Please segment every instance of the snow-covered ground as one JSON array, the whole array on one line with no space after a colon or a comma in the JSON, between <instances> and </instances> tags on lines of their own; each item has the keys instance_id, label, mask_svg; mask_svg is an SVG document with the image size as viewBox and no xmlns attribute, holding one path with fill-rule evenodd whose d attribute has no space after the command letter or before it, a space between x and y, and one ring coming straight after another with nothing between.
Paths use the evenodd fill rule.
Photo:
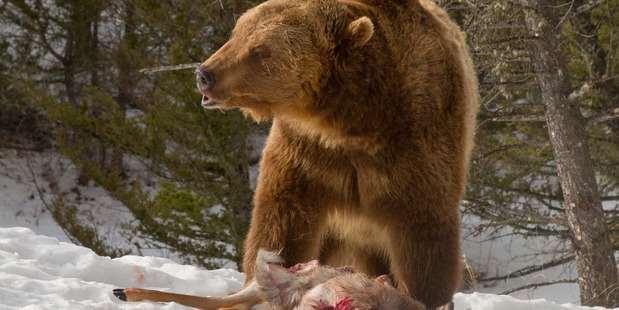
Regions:
<instances>
[{"instance_id":1,"label":"snow-covered ground","mask_svg":"<svg viewBox=\"0 0 619 310\"><path fill-rule=\"evenodd\" d=\"M177 304L159 304L147 302L137 303L126 303L118 300L111 294L114 288L136 286L187 294L210 296L222 295L240 289L245 277L237 271L224 269L210 271L179 264L165 258L130 256L113 259L98 256L89 249L64 242L59 242L56 238L35 234L31 229L22 227L0 228L0 308L5 309L187 309ZM457 294L454 298L456 310L532 310L593 309L572 304L561 305L541 299L526 301L507 296L476 293L472 294Z\"/></svg>"},{"instance_id":2,"label":"snow-covered ground","mask_svg":"<svg viewBox=\"0 0 619 310\"><path fill-rule=\"evenodd\" d=\"M40 199L39 189L45 199L53 199L51 183L56 182L57 190L66 192L68 199L77 204L112 243L118 245L128 242L118 230L119 225L131 218L123 206L108 195L99 187L92 185L80 186L76 184L77 174L68 162L53 153L31 153L0 149L0 309L189 309L176 304L126 303L117 300L111 293L113 288L134 286L194 295L213 296L233 292L242 286L245 276L234 270L224 269L210 271L180 264L173 254L154 251L142 254L153 256L126 256L116 259L98 256L90 250L72 244L53 220ZM454 300L457 310L512 309L532 310L543 309L594 309L578 305L578 287L573 284L564 284L518 292L507 296L488 294L501 292L513 287L545 279L549 280L574 276L573 270L552 269L524 278L514 279L489 287L477 287L477 293L455 295ZM503 274L518 268L523 263L513 258L521 256L520 249L550 246L542 241L528 241L509 239L493 243L480 243L470 240L464 243L468 261L481 265L488 264L488 272L500 268Z\"/></svg>"},{"instance_id":3,"label":"snow-covered ground","mask_svg":"<svg viewBox=\"0 0 619 310\"><path fill-rule=\"evenodd\" d=\"M190 266L181 265L165 258L130 256L114 259L98 256L89 249L64 242L59 242L57 238L35 234L31 229L22 227L0 228L0 309L188 309L174 304L167 305L148 303L126 303L116 299L112 294L112 289L132 286L146 287L198 295L222 295L238 289L243 285L244 276L237 271L224 269L211 271L203 270Z\"/></svg>"}]
</instances>

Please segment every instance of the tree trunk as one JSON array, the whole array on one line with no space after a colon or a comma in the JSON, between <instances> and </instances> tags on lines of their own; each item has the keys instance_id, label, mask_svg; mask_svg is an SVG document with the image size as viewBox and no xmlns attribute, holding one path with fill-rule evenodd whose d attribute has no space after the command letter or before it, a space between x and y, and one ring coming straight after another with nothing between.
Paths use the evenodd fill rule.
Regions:
<instances>
[{"instance_id":1,"label":"tree trunk","mask_svg":"<svg viewBox=\"0 0 619 310\"><path fill-rule=\"evenodd\" d=\"M536 71L543 104L545 108L545 116L564 198L564 206L571 234L577 267L582 305L613 307L619 305L619 290L617 270L609 235L607 229L587 140L586 124L576 101L568 99L572 89L561 43L560 30L556 26L559 22L555 9L557 3L549 0L537 1L527 0L526 25L530 34L538 39L531 42L533 63Z\"/></svg>"}]
</instances>

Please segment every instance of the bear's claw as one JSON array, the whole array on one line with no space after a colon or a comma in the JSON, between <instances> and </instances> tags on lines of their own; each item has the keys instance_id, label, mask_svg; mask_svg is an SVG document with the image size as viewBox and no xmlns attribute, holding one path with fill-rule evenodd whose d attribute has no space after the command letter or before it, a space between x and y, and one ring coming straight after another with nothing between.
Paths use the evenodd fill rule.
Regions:
<instances>
[{"instance_id":1,"label":"bear's claw","mask_svg":"<svg viewBox=\"0 0 619 310\"><path fill-rule=\"evenodd\" d=\"M127 301L127 296L124 290L125 289L114 289L113 292L114 296L115 296L119 299L123 301Z\"/></svg>"}]
</instances>

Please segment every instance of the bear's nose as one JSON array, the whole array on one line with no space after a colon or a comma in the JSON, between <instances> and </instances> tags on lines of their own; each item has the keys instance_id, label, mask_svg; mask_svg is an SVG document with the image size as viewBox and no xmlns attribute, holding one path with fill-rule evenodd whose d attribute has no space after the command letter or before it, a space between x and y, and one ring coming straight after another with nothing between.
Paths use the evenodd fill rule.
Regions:
<instances>
[{"instance_id":1,"label":"bear's nose","mask_svg":"<svg viewBox=\"0 0 619 310\"><path fill-rule=\"evenodd\" d=\"M212 70L207 67L202 66L196 70L196 76L198 85L201 90L206 91L213 89L216 83L216 80L215 75Z\"/></svg>"}]
</instances>

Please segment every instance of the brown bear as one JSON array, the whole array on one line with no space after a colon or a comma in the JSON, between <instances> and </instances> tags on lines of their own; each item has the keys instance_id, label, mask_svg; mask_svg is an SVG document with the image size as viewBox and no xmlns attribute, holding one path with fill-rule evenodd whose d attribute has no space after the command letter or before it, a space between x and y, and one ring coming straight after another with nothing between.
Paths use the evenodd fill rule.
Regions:
<instances>
[{"instance_id":1,"label":"brown bear","mask_svg":"<svg viewBox=\"0 0 619 310\"><path fill-rule=\"evenodd\" d=\"M250 282L252 276L258 250L279 251L287 266L315 259L332 266L351 265L370 275L390 274L400 288L430 308L436 308L450 301L460 282L459 207L465 184L478 104L477 84L472 63L459 28L431 0L270 0L249 10L240 17L229 41L199 67L196 73L204 107L223 109L239 108L257 120L274 119L263 153L250 230L245 244L244 269Z\"/></svg>"}]
</instances>

